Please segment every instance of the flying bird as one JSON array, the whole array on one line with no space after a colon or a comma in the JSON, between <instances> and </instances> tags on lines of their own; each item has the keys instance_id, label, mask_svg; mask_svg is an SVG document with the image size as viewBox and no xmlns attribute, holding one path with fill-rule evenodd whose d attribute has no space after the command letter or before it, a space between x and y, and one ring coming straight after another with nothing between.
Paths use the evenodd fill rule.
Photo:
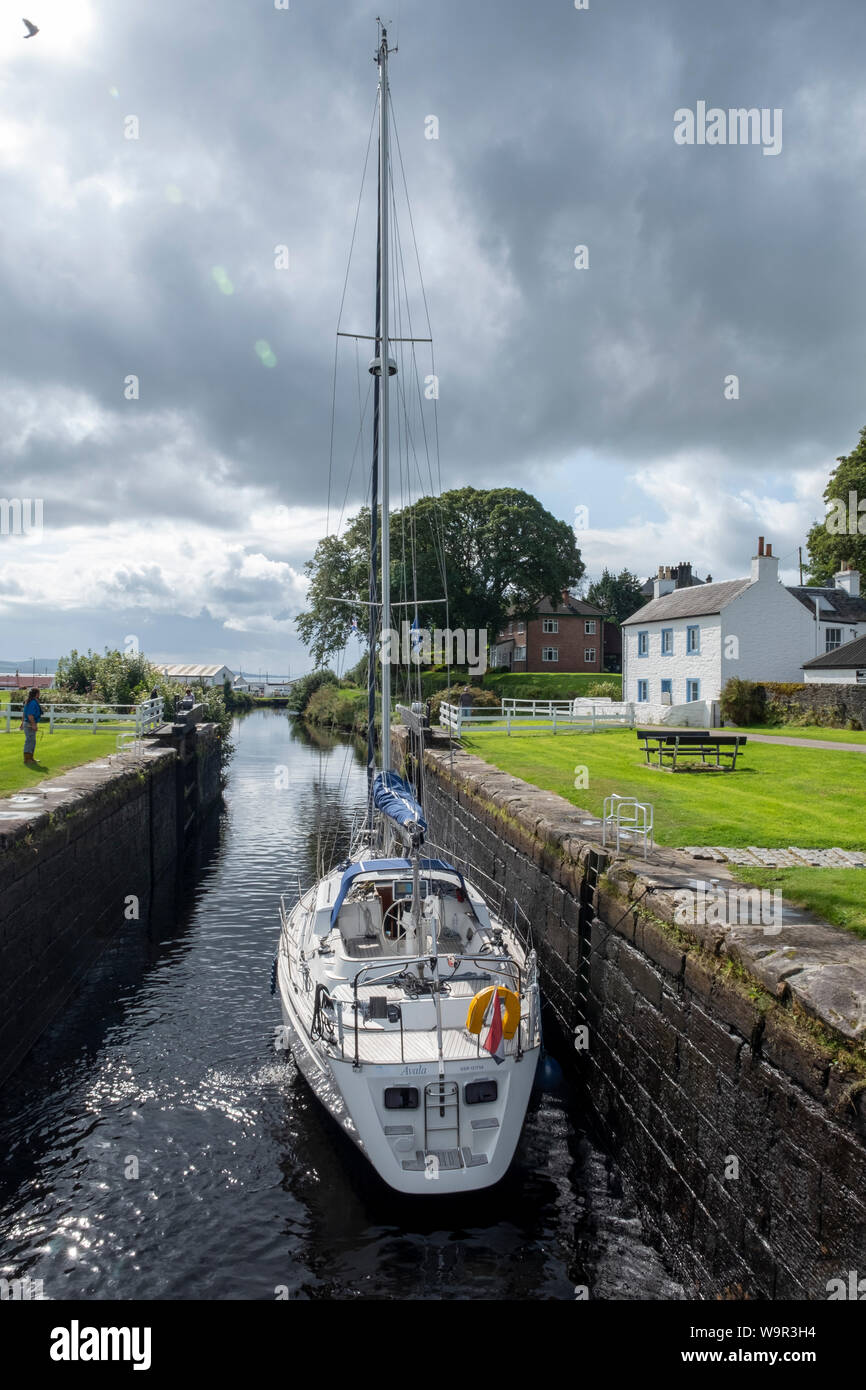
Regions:
<instances>
[{"instance_id":1,"label":"flying bird","mask_svg":"<svg viewBox=\"0 0 866 1390\"><path fill-rule=\"evenodd\" d=\"M38 27L31 23L28 19L24 18L22 22L24 23L28 31L23 37L26 39L35 36L39 31Z\"/></svg>"}]
</instances>

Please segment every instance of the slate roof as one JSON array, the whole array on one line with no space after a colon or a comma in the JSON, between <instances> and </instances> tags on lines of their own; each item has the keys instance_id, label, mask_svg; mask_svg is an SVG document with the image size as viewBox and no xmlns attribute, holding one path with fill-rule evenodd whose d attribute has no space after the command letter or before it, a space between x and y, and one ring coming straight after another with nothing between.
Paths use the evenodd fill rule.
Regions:
<instances>
[{"instance_id":1,"label":"slate roof","mask_svg":"<svg viewBox=\"0 0 866 1390\"><path fill-rule=\"evenodd\" d=\"M859 597L852 597L843 589L831 587L788 586L790 593L802 603L814 617L816 596L821 599L821 607L829 607L842 622L866 622L866 599Z\"/></svg>"},{"instance_id":2,"label":"slate roof","mask_svg":"<svg viewBox=\"0 0 866 1390\"><path fill-rule=\"evenodd\" d=\"M652 600L630 617L624 621L623 626L683 617L694 617L717 613L731 602L751 584L750 578L699 585L676 590Z\"/></svg>"},{"instance_id":3,"label":"slate roof","mask_svg":"<svg viewBox=\"0 0 866 1390\"><path fill-rule=\"evenodd\" d=\"M604 610L589 602L569 594L567 601L564 599L559 603L553 606L547 598L538 605L537 616L558 615L566 616L572 614L579 616L598 617L605 617Z\"/></svg>"},{"instance_id":4,"label":"slate roof","mask_svg":"<svg viewBox=\"0 0 866 1390\"><path fill-rule=\"evenodd\" d=\"M569 594L567 602L563 599L554 604L546 598L540 601L529 621L534 621L538 618L553 616L565 617L572 616L580 616L594 618L607 618L605 611L601 608L575 596ZM508 622L514 620L514 609L509 612Z\"/></svg>"},{"instance_id":5,"label":"slate roof","mask_svg":"<svg viewBox=\"0 0 866 1390\"><path fill-rule=\"evenodd\" d=\"M854 639L831 651L810 659L803 663L804 669L843 668L866 668L866 635Z\"/></svg>"}]
</instances>

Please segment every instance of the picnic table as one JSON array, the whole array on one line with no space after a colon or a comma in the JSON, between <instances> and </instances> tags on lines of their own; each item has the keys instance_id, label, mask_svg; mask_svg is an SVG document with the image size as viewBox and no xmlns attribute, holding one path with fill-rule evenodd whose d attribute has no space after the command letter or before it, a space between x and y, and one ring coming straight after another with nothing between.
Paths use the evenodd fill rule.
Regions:
<instances>
[{"instance_id":1,"label":"picnic table","mask_svg":"<svg viewBox=\"0 0 866 1390\"><path fill-rule=\"evenodd\" d=\"M679 730L637 729L636 734L639 741L643 743L647 763L656 762L661 768L667 759L675 771L679 758L700 757L702 764L715 760L715 766L728 770L735 770L738 754L748 741L745 735L716 734L702 730ZM723 768L722 759L729 765Z\"/></svg>"}]
</instances>

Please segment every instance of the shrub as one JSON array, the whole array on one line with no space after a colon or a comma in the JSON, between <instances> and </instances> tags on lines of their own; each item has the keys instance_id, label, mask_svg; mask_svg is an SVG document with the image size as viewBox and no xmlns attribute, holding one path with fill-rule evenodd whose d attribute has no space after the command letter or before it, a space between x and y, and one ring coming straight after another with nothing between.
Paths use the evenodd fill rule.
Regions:
<instances>
[{"instance_id":1,"label":"shrub","mask_svg":"<svg viewBox=\"0 0 866 1390\"><path fill-rule=\"evenodd\" d=\"M368 657L366 651L354 666L346 671L341 683L344 686L366 688L368 676Z\"/></svg>"},{"instance_id":2,"label":"shrub","mask_svg":"<svg viewBox=\"0 0 866 1390\"><path fill-rule=\"evenodd\" d=\"M421 693L423 699L427 699L438 693L443 692L447 687L456 688L456 682L468 680L468 673L461 668L434 667L421 673Z\"/></svg>"},{"instance_id":3,"label":"shrub","mask_svg":"<svg viewBox=\"0 0 866 1390\"><path fill-rule=\"evenodd\" d=\"M325 682L314 691L307 702L304 712L304 718L310 723L353 730L357 730L366 727L366 692L355 688L344 688L332 682Z\"/></svg>"},{"instance_id":4,"label":"shrub","mask_svg":"<svg viewBox=\"0 0 866 1390\"><path fill-rule=\"evenodd\" d=\"M621 689L620 685L612 682L595 682L587 688L587 695L591 697L604 698L608 697L615 701L619 701L621 697Z\"/></svg>"},{"instance_id":5,"label":"shrub","mask_svg":"<svg viewBox=\"0 0 866 1390\"><path fill-rule=\"evenodd\" d=\"M498 708L502 702L495 693L477 686L469 686L462 684L452 686L437 692L432 698L430 704L431 716L431 723L436 724L439 720L440 706L442 702L454 704L458 704L461 696L468 694L471 698L472 707Z\"/></svg>"},{"instance_id":6,"label":"shrub","mask_svg":"<svg viewBox=\"0 0 866 1390\"><path fill-rule=\"evenodd\" d=\"M110 704L131 705L148 696L151 688L156 684L164 695L169 687L162 673L141 652L123 652L106 648L103 656L89 650L85 656L73 649L68 656L61 657L57 664L53 689L59 704L66 695L86 697L89 701Z\"/></svg>"},{"instance_id":7,"label":"shrub","mask_svg":"<svg viewBox=\"0 0 866 1390\"><path fill-rule=\"evenodd\" d=\"M763 685L731 676L721 692L721 716L723 720L738 725L751 725L765 722L766 712L767 693Z\"/></svg>"},{"instance_id":8,"label":"shrub","mask_svg":"<svg viewBox=\"0 0 866 1390\"><path fill-rule=\"evenodd\" d=\"M299 679L292 685L287 704L287 708L298 715L305 712L308 702L315 691L325 684L338 685L338 679L335 673L329 668L320 668Z\"/></svg>"}]
</instances>

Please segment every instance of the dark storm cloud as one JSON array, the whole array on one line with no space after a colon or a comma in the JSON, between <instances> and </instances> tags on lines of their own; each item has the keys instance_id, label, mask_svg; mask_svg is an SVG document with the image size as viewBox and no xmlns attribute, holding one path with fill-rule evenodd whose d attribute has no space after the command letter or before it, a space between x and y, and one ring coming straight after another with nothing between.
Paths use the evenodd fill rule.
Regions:
<instances>
[{"instance_id":1,"label":"dark storm cloud","mask_svg":"<svg viewBox=\"0 0 866 1390\"><path fill-rule=\"evenodd\" d=\"M852 443L861 420L864 283L861 61L866 21L861 0L826 7L737 1L715 9L686 0L594 6L582 13L566 3L403 3L391 82L437 343L443 482L527 482L535 465L586 449L634 462L711 446L742 470L831 457ZM231 521L232 488L261 484L280 502L322 505L327 467L333 333L375 90L373 10L359 4L293 5L289 13L213 0L181 6L106 7L86 63L49 84L34 64L18 80L18 106L55 131L55 170L26 162L9 171L4 202L10 216L0 248L4 324L0 370L10 383L43 394L67 388L95 403L102 424L75 437L32 435L1 469L34 473L59 501L58 524L176 515L180 498L186 514L217 528ZM673 141L673 111L697 102L784 109L783 152L769 159L756 148L679 148ZM369 203L344 325L369 330L372 311ZM134 198L115 202L93 176L133 184ZM741 401L725 402L721 382L730 371L741 376ZM123 141L121 120L137 113L142 138ZM273 269L274 245L288 243L292 269ZM336 467L343 478L353 426L345 426ZM126 374L140 377L140 401L123 400ZM440 140L423 139L424 117L439 115ZM589 246L590 269L573 269L573 247ZM254 345L268 342L277 365L263 366ZM221 267L234 292L222 293L213 269ZM213 486L183 487L203 475Z\"/></svg>"}]
</instances>

